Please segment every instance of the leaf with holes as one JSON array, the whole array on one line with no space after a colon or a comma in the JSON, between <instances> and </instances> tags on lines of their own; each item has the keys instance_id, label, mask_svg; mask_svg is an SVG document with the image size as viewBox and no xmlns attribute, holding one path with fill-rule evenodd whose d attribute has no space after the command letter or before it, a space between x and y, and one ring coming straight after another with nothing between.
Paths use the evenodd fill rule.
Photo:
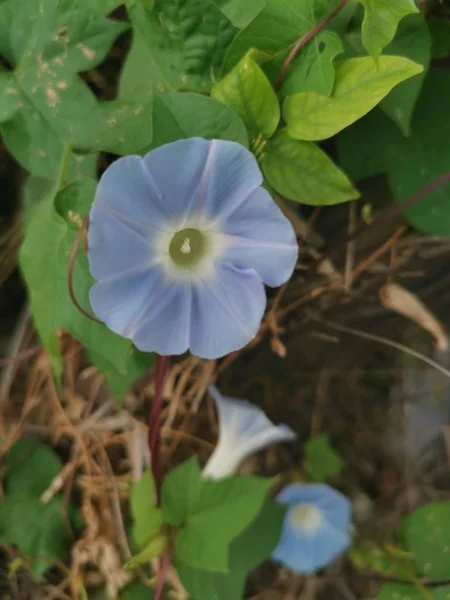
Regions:
<instances>
[{"instance_id":1,"label":"leaf with holes","mask_svg":"<svg viewBox=\"0 0 450 600\"><path fill-rule=\"evenodd\" d=\"M396 33L399 22L405 17L410 14L419 12L414 0L359 0L364 7L365 13L362 28L362 42L365 48L373 57L377 57L382 51L393 39Z\"/></svg>"},{"instance_id":2,"label":"leaf with holes","mask_svg":"<svg viewBox=\"0 0 450 600\"><path fill-rule=\"evenodd\" d=\"M1 132L7 147L19 163L26 169L37 175L51 179L56 176L61 155L65 144L71 141L78 126L97 102L87 85L77 76L77 72L89 70L103 60L115 38L127 28L126 24L107 19L100 14L87 8L75 7L67 0L57 3L52 0L30 0L25 3L18 3L14 0L6 0L0 4L0 53L12 67L9 83L0 98Z\"/></svg>"},{"instance_id":3,"label":"leaf with holes","mask_svg":"<svg viewBox=\"0 0 450 600\"><path fill-rule=\"evenodd\" d=\"M354 188L346 176L316 144L292 139L285 130L280 130L267 144L262 164L264 175L276 191L287 198L306 204L318 206L335 204L345 202L359 197L359 193Z\"/></svg>"},{"instance_id":4,"label":"leaf with holes","mask_svg":"<svg viewBox=\"0 0 450 600\"><path fill-rule=\"evenodd\" d=\"M423 67L403 57L381 56L377 66L370 57L357 57L337 62L336 70L336 81L331 97L311 92L301 92L288 97L283 103L283 114L290 135L295 139L314 141L329 138L359 119L373 108L399 83L421 72Z\"/></svg>"},{"instance_id":5,"label":"leaf with holes","mask_svg":"<svg viewBox=\"0 0 450 600\"><path fill-rule=\"evenodd\" d=\"M214 86L211 93L212 97L235 111L241 118L252 135L262 134L267 138L271 137L277 128L280 117L280 110L277 97L270 83L262 70L253 57L253 53L251 50L230 72L224 79Z\"/></svg>"},{"instance_id":6,"label":"leaf with holes","mask_svg":"<svg viewBox=\"0 0 450 600\"><path fill-rule=\"evenodd\" d=\"M337 55L343 52L343 45L341 39L335 33L327 31L323 31L312 39L299 53L291 64L286 76L280 89L279 95L283 98L292 94L303 91L312 91L319 94L330 95L332 91L335 79L335 75L334 60Z\"/></svg>"}]
</instances>

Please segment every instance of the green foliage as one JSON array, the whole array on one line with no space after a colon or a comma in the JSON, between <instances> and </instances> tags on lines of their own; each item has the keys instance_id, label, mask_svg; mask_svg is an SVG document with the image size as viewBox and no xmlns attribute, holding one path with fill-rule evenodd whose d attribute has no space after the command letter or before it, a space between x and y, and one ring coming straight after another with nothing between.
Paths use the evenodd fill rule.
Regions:
<instances>
[{"instance_id":1,"label":"green foliage","mask_svg":"<svg viewBox=\"0 0 450 600\"><path fill-rule=\"evenodd\" d=\"M345 175L319 147L311 142L300 141L292 139L286 130L281 130L269 141L266 147L262 164L263 171L268 181L275 190L285 197L305 204L318 205L336 204L357 198L359 195Z\"/></svg>"},{"instance_id":2,"label":"green foliage","mask_svg":"<svg viewBox=\"0 0 450 600\"><path fill-rule=\"evenodd\" d=\"M395 126L380 111L375 111L340 135L339 141L340 164L355 181L381 173L387 173L395 202L400 203L448 171L450 126L448 115L448 108L450 101L450 76L448 72L435 69L431 69L426 78L423 89L415 110L411 128L413 135L406 139ZM433 235L450 235L450 187L447 182L405 211L405 218L420 231ZM367 144L368 134L372 143Z\"/></svg>"},{"instance_id":3,"label":"green foliage","mask_svg":"<svg viewBox=\"0 0 450 600\"><path fill-rule=\"evenodd\" d=\"M31 0L19 4L14 0L8 0L0 3L0 53L15 70L2 74L0 88L4 86L5 93L0 95L0 130L7 147L19 163L26 169L38 175L51 178L56 176L64 146L72 140L79 124L95 105L95 99L86 84L82 82L77 73L94 67L104 58L112 42L126 28L125 24L106 19L100 14L85 7L74 7L70 0L57 3L52 0Z\"/></svg>"},{"instance_id":4,"label":"green foliage","mask_svg":"<svg viewBox=\"0 0 450 600\"><path fill-rule=\"evenodd\" d=\"M280 110L276 95L270 83L256 61L255 53L250 50L230 72L227 76L212 89L211 96L235 111L242 119L250 133L254 135L262 134L266 137L271 137L277 128L280 118Z\"/></svg>"},{"instance_id":5,"label":"green foliage","mask_svg":"<svg viewBox=\"0 0 450 600\"><path fill-rule=\"evenodd\" d=\"M389 583L382 586L378 596L378 600L448 600L450 592L450 586L443 586L435 588L427 589L415 586L405 584Z\"/></svg>"},{"instance_id":6,"label":"green foliage","mask_svg":"<svg viewBox=\"0 0 450 600\"><path fill-rule=\"evenodd\" d=\"M152 600L154 594L152 589L148 587L141 581L136 581L128 586L119 596L119 600Z\"/></svg>"},{"instance_id":7,"label":"green foliage","mask_svg":"<svg viewBox=\"0 0 450 600\"><path fill-rule=\"evenodd\" d=\"M437 502L422 506L405 517L402 524L402 536L405 548L415 555L417 566L427 580L437 581L449 579L450 574L449 557L450 545L450 502Z\"/></svg>"},{"instance_id":8,"label":"green foliage","mask_svg":"<svg viewBox=\"0 0 450 600\"><path fill-rule=\"evenodd\" d=\"M317 19L322 16L327 7L327 0L298 0L294 3L290 0L265 0L265 5L263 9L252 22L235 37L228 49L223 66L223 73L230 71L248 51L254 48L273 56L272 64L278 68L295 42L315 25Z\"/></svg>"},{"instance_id":9,"label":"green foliage","mask_svg":"<svg viewBox=\"0 0 450 600\"><path fill-rule=\"evenodd\" d=\"M150 472L146 471L139 482L133 485L130 498L130 507L133 520L132 536L134 541L138 548L142 548L145 544L160 528L163 522L161 509L155 506L155 488L153 479Z\"/></svg>"},{"instance_id":10,"label":"green foliage","mask_svg":"<svg viewBox=\"0 0 450 600\"><path fill-rule=\"evenodd\" d=\"M436 59L446 59L450 54L450 22L447 20L435 18L428 19L428 27L431 35L432 45L432 57Z\"/></svg>"},{"instance_id":11,"label":"green foliage","mask_svg":"<svg viewBox=\"0 0 450 600\"><path fill-rule=\"evenodd\" d=\"M418 12L414 0L359 0L365 8L365 15L362 27L362 41L365 48L373 57L377 57L382 51L394 38L400 20L410 14Z\"/></svg>"},{"instance_id":12,"label":"green foliage","mask_svg":"<svg viewBox=\"0 0 450 600\"><path fill-rule=\"evenodd\" d=\"M265 0L247 0L245 3L240 0L211 0L213 4L219 8L222 12L232 23L237 28L242 29L251 23L262 10L265 5Z\"/></svg>"},{"instance_id":13,"label":"green foliage","mask_svg":"<svg viewBox=\"0 0 450 600\"><path fill-rule=\"evenodd\" d=\"M216 482L208 481L202 477L197 460L192 459L187 461L170 473L164 483L162 493L162 506L164 519L169 525L179 527L175 545L175 560L195 569L227 572L229 568L229 543L245 529L258 514L263 504L266 493L272 484L272 480L253 477L230 477Z\"/></svg>"},{"instance_id":14,"label":"green foliage","mask_svg":"<svg viewBox=\"0 0 450 600\"><path fill-rule=\"evenodd\" d=\"M280 89L280 97L285 97L298 92L309 91L324 95L330 95L334 86L335 76L334 60L336 56L343 52L343 45L339 36L332 32L325 30L315 37L301 50L292 63Z\"/></svg>"},{"instance_id":15,"label":"green foliage","mask_svg":"<svg viewBox=\"0 0 450 600\"><path fill-rule=\"evenodd\" d=\"M92 357L101 356L99 367L107 378L112 373L111 385L120 383L119 388L111 390L118 395L131 384L136 373L132 366L138 360L140 373L145 369L141 359L142 354L133 350L129 341L113 333L103 325L93 322L77 310L69 296L68 283L68 275L70 255L78 233L78 228L84 215L77 212L82 206L84 211L91 205L96 184L89 180L81 180L68 185L59 192L51 192L37 206L27 227L25 239L20 252L20 261L21 269L30 291L30 305L39 335L52 359L56 373L61 374L61 362L57 334L59 328L66 329L88 349L92 351ZM73 277L73 284L78 300L86 310L90 311L88 294L93 282L88 270L87 259L84 252L80 251L74 264ZM120 373L120 381L116 375Z\"/></svg>"},{"instance_id":16,"label":"green foliage","mask_svg":"<svg viewBox=\"0 0 450 600\"><path fill-rule=\"evenodd\" d=\"M17 546L23 555L30 560L30 568L35 578L40 579L56 559L60 557L65 548L67 535L67 522L64 513L64 501L60 493L44 504L41 500L41 496L48 488L62 467L61 461L48 447L28 439L19 439L6 457L8 472L4 479L5 496L0 502L0 541L5 544Z\"/></svg>"},{"instance_id":17,"label":"green foliage","mask_svg":"<svg viewBox=\"0 0 450 600\"><path fill-rule=\"evenodd\" d=\"M225 600L242 597L248 572L255 568L266 558L271 554L278 544L284 518L284 507L270 500L266 500L257 516L244 531L239 534L231 543L229 547L229 568L227 573L221 573L191 568L182 562L177 562L177 571L184 586L194 598L217 598L217 600Z\"/></svg>"},{"instance_id":18,"label":"green foliage","mask_svg":"<svg viewBox=\"0 0 450 600\"><path fill-rule=\"evenodd\" d=\"M173 91L184 90L204 93L209 91L218 73L227 47L236 31L230 20L209 0L185 0L178 4L160 0L155 0L152 11L146 10L142 4L133 0L127 0L127 6L134 32L133 46L127 58L122 75L121 90L131 90L141 87L144 81L148 89L155 88L161 91Z\"/></svg>"},{"instance_id":19,"label":"green foliage","mask_svg":"<svg viewBox=\"0 0 450 600\"><path fill-rule=\"evenodd\" d=\"M222 139L236 141L245 146L248 146L248 135L244 124L238 115L227 107L212 99L196 93L156 93L154 107L154 127L152 143L148 149L180 139L198 136L208 139Z\"/></svg>"},{"instance_id":20,"label":"green foliage","mask_svg":"<svg viewBox=\"0 0 450 600\"><path fill-rule=\"evenodd\" d=\"M399 26L397 35L393 41L386 49L387 54L403 56L422 66L424 71L398 85L382 100L380 106L383 111L397 123L405 136L411 134L410 125L413 111L421 90L431 58L431 37L423 14L413 14L402 20Z\"/></svg>"},{"instance_id":21,"label":"green foliage","mask_svg":"<svg viewBox=\"0 0 450 600\"><path fill-rule=\"evenodd\" d=\"M356 121L366 114L386 96L395 85L421 72L423 68L419 65L403 57L381 56L377 66L370 57L358 57L340 61L336 67L336 82L331 96L320 95L314 92L301 92L288 97L285 101L283 107L283 115L287 125L289 134L296 139L314 141L329 138Z\"/></svg>"},{"instance_id":22,"label":"green foliage","mask_svg":"<svg viewBox=\"0 0 450 600\"><path fill-rule=\"evenodd\" d=\"M341 456L331 447L327 434L322 434L309 440L305 445L305 454L307 461L306 469L308 473L314 480L322 482L340 474L343 467L343 462Z\"/></svg>"}]
</instances>

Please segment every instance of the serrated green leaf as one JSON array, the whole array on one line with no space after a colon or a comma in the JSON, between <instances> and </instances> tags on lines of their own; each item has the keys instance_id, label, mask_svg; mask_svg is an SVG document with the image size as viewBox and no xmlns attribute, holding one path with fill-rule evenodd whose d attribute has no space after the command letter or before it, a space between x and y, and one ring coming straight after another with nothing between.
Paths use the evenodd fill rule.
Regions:
<instances>
[{"instance_id":1,"label":"serrated green leaf","mask_svg":"<svg viewBox=\"0 0 450 600\"><path fill-rule=\"evenodd\" d=\"M448 600L450 593L450 586L443 586L435 588L427 588L425 593L423 586L411 585L398 583L388 583L383 585L376 600Z\"/></svg>"},{"instance_id":2,"label":"serrated green leaf","mask_svg":"<svg viewBox=\"0 0 450 600\"><path fill-rule=\"evenodd\" d=\"M236 36L228 49L221 73L228 73L250 49L255 48L273 56L273 74L275 78L285 57L295 42L312 28L327 9L328 2L324 0L298 0L294 3L290 0L266 0L264 8L252 22Z\"/></svg>"},{"instance_id":3,"label":"serrated green leaf","mask_svg":"<svg viewBox=\"0 0 450 600\"><path fill-rule=\"evenodd\" d=\"M267 491L272 484L272 480L253 477L231 477L218 481L211 481L203 479L196 458L187 461L170 473L164 483L162 493L162 505L164 520L174 526L180 526L175 545L175 559L192 568L197 569L227 572L229 565L229 543L247 527L260 511Z\"/></svg>"},{"instance_id":4,"label":"serrated green leaf","mask_svg":"<svg viewBox=\"0 0 450 600\"><path fill-rule=\"evenodd\" d=\"M359 193L354 188L346 176L316 144L292 139L285 130L280 130L267 144L262 164L263 173L276 191L287 198L306 204L315 205L327 205L341 203L359 197Z\"/></svg>"},{"instance_id":5,"label":"serrated green leaf","mask_svg":"<svg viewBox=\"0 0 450 600\"><path fill-rule=\"evenodd\" d=\"M355 181L382 173L388 173L391 190L395 203L401 203L449 170L450 149L447 141L450 137L450 122L448 118L448 108L450 104L450 74L443 70L431 69L427 76L413 116L412 125L413 136L405 138L390 120L379 111L375 111L341 134L338 139L340 164ZM405 218L418 230L431 235L450 236L450 184L446 183L433 190L422 199L405 211ZM370 136L370 144L366 143Z\"/></svg>"},{"instance_id":6,"label":"serrated green leaf","mask_svg":"<svg viewBox=\"0 0 450 600\"><path fill-rule=\"evenodd\" d=\"M323 434L310 439L305 445L305 454L307 461L306 469L309 475L315 480L321 482L325 481L332 477L339 475L343 467L343 462L341 456L331 447L327 434Z\"/></svg>"},{"instance_id":7,"label":"serrated green leaf","mask_svg":"<svg viewBox=\"0 0 450 600\"><path fill-rule=\"evenodd\" d=\"M373 57L377 57L382 51L394 38L400 20L410 14L419 12L413 0L359 0L365 8L365 14L362 26L362 41L365 48Z\"/></svg>"},{"instance_id":8,"label":"serrated green leaf","mask_svg":"<svg viewBox=\"0 0 450 600\"><path fill-rule=\"evenodd\" d=\"M290 135L295 139L313 141L329 138L362 117L374 107L399 83L421 72L423 67L403 57L381 56L377 66L370 57L358 57L340 61L336 64L336 82L330 97L310 92L303 92L287 97L283 105L283 114Z\"/></svg>"},{"instance_id":9,"label":"serrated green leaf","mask_svg":"<svg viewBox=\"0 0 450 600\"><path fill-rule=\"evenodd\" d=\"M135 91L131 99L119 99L97 104L86 116L82 125L78 128L73 140L73 146L80 151L89 152L103 151L119 155L135 154L151 143L153 135L153 95L152 91L142 87Z\"/></svg>"},{"instance_id":10,"label":"serrated green leaf","mask_svg":"<svg viewBox=\"0 0 450 600\"><path fill-rule=\"evenodd\" d=\"M131 342L111 332L103 325L93 322L78 311L71 301L68 290L68 270L70 254L78 232L70 227L61 214L69 215L70 210L74 213L73 221L82 216L73 211L70 203L77 199L75 208L81 204L86 207L91 204L96 182L81 180L63 188L56 196L50 194L36 207L28 224L24 241L20 253L20 266L29 290L31 309L40 338L52 358L56 373L60 375L61 369L59 349L56 333L59 328L66 329L88 349L93 351L93 356L100 355L106 358L115 374L120 373L130 386L132 381L128 379L135 356ZM93 281L89 273L86 255L80 251L75 262L73 274L73 285L79 302L90 312L90 306L88 296ZM57 205L59 213L54 209ZM104 373L108 378L108 370Z\"/></svg>"},{"instance_id":11,"label":"serrated green leaf","mask_svg":"<svg viewBox=\"0 0 450 600\"><path fill-rule=\"evenodd\" d=\"M52 0L30 0L24 3L18 3L14 0L7 0L0 5L0 52L13 68L7 94L0 98L1 111L8 117L0 126L4 140L10 151L22 166L36 175L51 178L56 176L63 147L71 140L78 125L95 104L95 98L87 86L76 74L94 67L105 57L113 40L127 28L126 24L108 20L93 10L75 7L67 0L56 3ZM14 101L14 112L10 113L12 97Z\"/></svg>"},{"instance_id":12,"label":"serrated green leaf","mask_svg":"<svg viewBox=\"0 0 450 600\"><path fill-rule=\"evenodd\" d=\"M332 91L335 79L335 75L334 60L337 55L343 52L343 45L339 36L332 32L327 31L323 31L313 38L300 52L293 61L280 89L279 94L281 98L303 91L311 91L325 95L330 95Z\"/></svg>"},{"instance_id":13,"label":"serrated green leaf","mask_svg":"<svg viewBox=\"0 0 450 600\"><path fill-rule=\"evenodd\" d=\"M194 93L156 93L155 97L154 112L154 133L152 143L147 150L180 139L198 136L207 139L224 139L238 142L247 148L248 142L248 135L244 124L236 113L213 99Z\"/></svg>"},{"instance_id":14,"label":"serrated green leaf","mask_svg":"<svg viewBox=\"0 0 450 600\"><path fill-rule=\"evenodd\" d=\"M237 28L242 29L248 26L264 8L265 4L265 0L247 0L246 2L242 2L242 0L211 0L213 4L219 8L223 13L232 23Z\"/></svg>"},{"instance_id":15,"label":"serrated green leaf","mask_svg":"<svg viewBox=\"0 0 450 600\"><path fill-rule=\"evenodd\" d=\"M404 518L401 527L403 542L406 549L415 555L417 565L425 578L432 581L447 580L450 574L449 558L450 550L450 502L435 502L420 507Z\"/></svg>"},{"instance_id":16,"label":"serrated green leaf","mask_svg":"<svg viewBox=\"0 0 450 600\"><path fill-rule=\"evenodd\" d=\"M280 118L280 110L277 97L270 83L262 70L253 58L251 50L230 72L225 78L213 87L211 94L212 98L222 103L235 111L242 119L250 133L254 135L261 134L268 138L272 136L278 125Z\"/></svg>"},{"instance_id":17,"label":"serrated green leaf","mask_svg":"<svg viewBox=\"0 0 450 600\"><path fill-rule=\"evenodd\" d=\"M149 540L160 528L163 522L161 509L155 507L155 485L151 473L146 471L139 482L133 484L130 499L130 507L133 520L132 537L138 548L143 548Z\"/></svg>"},{"instance_id":18,"label":"serrated green leaf","mask_svg":"<svg viewBox=\"0 0 450 600\"><path fill-rule=\"evenodd\" d=\"M405 57L423 66L423 72L396 86L381 102L380 106L383 111L398 124L404 135L410 135L410 120L425 78L431 58L431 39L427 24L422 13L407 16L400 24L395 39L384 51L388 54Z\"/></svg>"},{"instance_id":19,"label":"serrated green leaf","mask_svg":"<svg viewBox=\"0 0 450 600\"><path fill-rule=\"evenodd\" d=\"M205 93L209 91L216 78L227 47L236 31L232 24L218 8L208 0L185 0L176 4L161 0L155 0L152 11L147 11L141 3L127 0L128 11L133 27L133 45L125 63L120 84L120 92L122 96L142 86L144 81L149 88L165 91L187 90Z\"/></svg>"}]
</instances>

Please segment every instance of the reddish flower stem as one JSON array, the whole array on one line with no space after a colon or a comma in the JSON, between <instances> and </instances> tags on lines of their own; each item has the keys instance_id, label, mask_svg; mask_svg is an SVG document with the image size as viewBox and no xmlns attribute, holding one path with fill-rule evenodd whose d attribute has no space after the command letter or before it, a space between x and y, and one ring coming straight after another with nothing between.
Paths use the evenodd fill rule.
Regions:
<instances>
[{"instance_id":1,"label":"reddish flower stem","mask_svg":"<svg viewBox=\"0 0 450 600\"><path fill-rule=\"evenodd\" d=\"M161 488L163 479L163 471L161 461L161 450L160 419L163 402L163 392L169 369L170 363L170 356L165 356L157 355L156 362L155 390L154 397L149 417L149 422L148 443L151 456L151 465L153 477L155 482L157 497L157 503L160 503Z\"/></svg>"},{"instance_id":2,"label":"reddish flower stem","mask_svg":"<svg viewBox=\"0 0 450 600\"><path fill-rule=\"evenodd\" d=\"M274 87L277 91L285 77L290 64L301 49L309 41L324 29L337 15L344 8L348 1L349 0L341 0L338 6L328 15L324 19L318 23L308 32L297 41L282 66Z\"/></svg>"},{"instance_id":3,"label":"reddish flower stem","mask_svg":"<svg viewBox=\"0 0 450 600\"><path fill-rule=\"evenodd\" d=\"M165 582L169 568L171 564L172 560L172 552L170 548L164 553L160 561L157 581L157 585L154 596L154 600L162 600L163 598Z\"/></svg>"}]
</instances>

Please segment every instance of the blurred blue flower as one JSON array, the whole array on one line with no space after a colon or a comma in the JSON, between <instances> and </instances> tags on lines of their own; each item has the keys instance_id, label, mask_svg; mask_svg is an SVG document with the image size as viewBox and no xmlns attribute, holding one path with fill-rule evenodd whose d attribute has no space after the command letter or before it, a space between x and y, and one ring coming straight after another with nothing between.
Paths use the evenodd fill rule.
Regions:
<instances>
[{"instance_id":1,"label":"blurred blue flower","mask_svg":"<svg viewBox=\"0 0 450 600\"><path fill-rule=\"evenodd\" d=\"M276 426L271 422L260 408L251 404L245 400L240 400L221 395L215 387L211 386L209 390L214 399L218 411L219 437L217 445L203 470L203 476L213 479L219 479L233 474L244 459L250 455L273 443L292 441L296 439L296 435L290 428L285 425Z\"/></svg>"},{"instance_id":2,"label":"blurred blue flower","mask_svg":"<svg viewBox=\"0 0 450 600\"><path fill-rule=\"evenodd\" d=\"M109 167L100 179L90 217L89 240L89 262L91 274L97 281L91 289L90 298L94 312L113 331L132 340L139 349L166 355L180 354L189 349L197 356L214 359L246 345L257 333L266 305L264 284L277 287L289 278L295 266L298 250L294 230L262 185L262 176L256 160L247 149L235 142L191 138L170 143L148 153L142 158L134 155L120 158Z\"/></svg>"},{"instance_id":3,"label":"blurred blue flower","mask_svg":"<svg viewBox=\"0 0 450 600\"><path fill-rule=\"evenodd\" d=\"M323 568L349 547L350 543L351 513L351 503L343 494L325 484L295 484L286 486L277 497L278 502L288 506L280 541L272 556L274 560L299 573L308 573Z\"/></svg>"}]
</instances>

